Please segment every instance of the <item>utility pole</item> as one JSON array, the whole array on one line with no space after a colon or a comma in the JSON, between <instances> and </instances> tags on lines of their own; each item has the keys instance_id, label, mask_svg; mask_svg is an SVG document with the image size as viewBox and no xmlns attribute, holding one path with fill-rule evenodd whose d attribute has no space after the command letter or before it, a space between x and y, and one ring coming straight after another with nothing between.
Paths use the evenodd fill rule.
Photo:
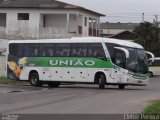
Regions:
<instances>
[{"instance_id":1,"label":"utility pole","mask_svg":"<svg viewBox=\"0 0 160 120\"><path fill-rule=\"evenodd\" d=\"M158 22L158 15L155 15L155 22Z\"/></svg>"},{"instance_id":2,"label":"utility pole","mask_svg":"<svg viewBox=\"0 0 160 120\"><path fill-rule=\"evenodd\" d=\"M144 13L142 13L142 23L144 23Z\"/></svg>"}]
</instances>

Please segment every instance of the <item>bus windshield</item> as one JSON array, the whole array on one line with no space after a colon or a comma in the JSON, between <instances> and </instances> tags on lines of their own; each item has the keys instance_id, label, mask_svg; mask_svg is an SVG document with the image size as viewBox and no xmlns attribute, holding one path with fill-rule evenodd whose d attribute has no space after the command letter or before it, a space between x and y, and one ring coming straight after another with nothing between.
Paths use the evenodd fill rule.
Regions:
<instances>
[{"instance_id":1,"label":"bus windshield","mask_svg":"<svg viewBox=\"0 0 160 120\"><path fill-rule=\"evenodd\" d=\"M129 58L127 60L126 65L126 69L130 70L128 71L143 73L147 73L148 71L148 66L147 57L145 51L143 49L131 48L126 47L126 48L129 52Z\"/></svg>"}]
</instances>

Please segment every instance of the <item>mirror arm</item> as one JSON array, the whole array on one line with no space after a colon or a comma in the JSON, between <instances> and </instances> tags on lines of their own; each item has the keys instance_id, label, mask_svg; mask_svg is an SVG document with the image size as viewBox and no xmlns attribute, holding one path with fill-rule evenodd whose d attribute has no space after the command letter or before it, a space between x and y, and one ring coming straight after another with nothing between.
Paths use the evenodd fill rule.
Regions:
<instances>
[{"instance_id":1,"label":"mirror arm","mask_svg":"<svg viewBox=\"0 0 160 120\"><path fill-rule=\"evenodd\" d=\"M155 58L154 54L148 51L144 51L147 52L145 53L151 56L152 62L154 62L154 58Z\"/></svg>"},{"instance_id":2,"label":"mirror arm","mask_svg":"<svg viewBox=\"0 0 160 120\"><path fill-rule=\"evenodd\" d=\"M127 49L120 47L113 47L116 49L123 51L125 53L127 60L129 57L129 51Z\"/></svg>"}]
</instances>

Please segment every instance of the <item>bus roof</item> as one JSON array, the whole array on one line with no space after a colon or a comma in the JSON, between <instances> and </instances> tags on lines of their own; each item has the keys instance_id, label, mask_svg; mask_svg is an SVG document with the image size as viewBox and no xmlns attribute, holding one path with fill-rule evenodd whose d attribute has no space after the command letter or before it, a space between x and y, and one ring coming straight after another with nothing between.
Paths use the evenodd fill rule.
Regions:
<instances>
[{"instance_id":1,"label":"bus roof","mask_svg":"<svg viewBox=\"0 0 160 120\"><path fill-rule=\"evenodd\" d=\"M140 45L136 43L125 40L122 40L109 38L93 37L73 37L75 38L67 39L47 39L31 40L12 40L8 43L94 43L92 42L97 43L101 42L110 43L117 44L123 46L137 48L143 49L144 48Z\"/></svg>"},{"instance_id":2,"label":"bus roof","mask_svg":"<svg viewBox=\"0 0 160 120\"><path fill-rule=\"evenodd\" d=\"M130 47L142 49L144 48L140 45L136 43L130 41L124 40L115 39L109 38L103 38L103 40L105 43L109 43L118 44L122 46Z\"/></svg>"}]
</instances>

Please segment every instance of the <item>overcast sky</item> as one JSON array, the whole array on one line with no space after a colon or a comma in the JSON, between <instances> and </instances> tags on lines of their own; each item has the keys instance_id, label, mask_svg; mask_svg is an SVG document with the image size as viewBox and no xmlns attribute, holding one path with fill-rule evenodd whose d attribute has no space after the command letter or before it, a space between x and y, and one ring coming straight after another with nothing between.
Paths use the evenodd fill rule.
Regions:
<instances>
[{"instance_id":1,"label":"overcast sky","mask_svg":"<svg viewBox=\"0 0 160 120\"><path fill-rule=\"evenodd\" d=\"M159 19L160 21L160 0L61 0L63 1L77 5L93 10L104 14L106 15L106 17L101 19L101 21L106 22L141 22L142 20L142 13L144 13L144 19L145 21L149 21L151 22L156 18L155 15L159 17L158 21Z\"/></svg>"}]
</instances>

